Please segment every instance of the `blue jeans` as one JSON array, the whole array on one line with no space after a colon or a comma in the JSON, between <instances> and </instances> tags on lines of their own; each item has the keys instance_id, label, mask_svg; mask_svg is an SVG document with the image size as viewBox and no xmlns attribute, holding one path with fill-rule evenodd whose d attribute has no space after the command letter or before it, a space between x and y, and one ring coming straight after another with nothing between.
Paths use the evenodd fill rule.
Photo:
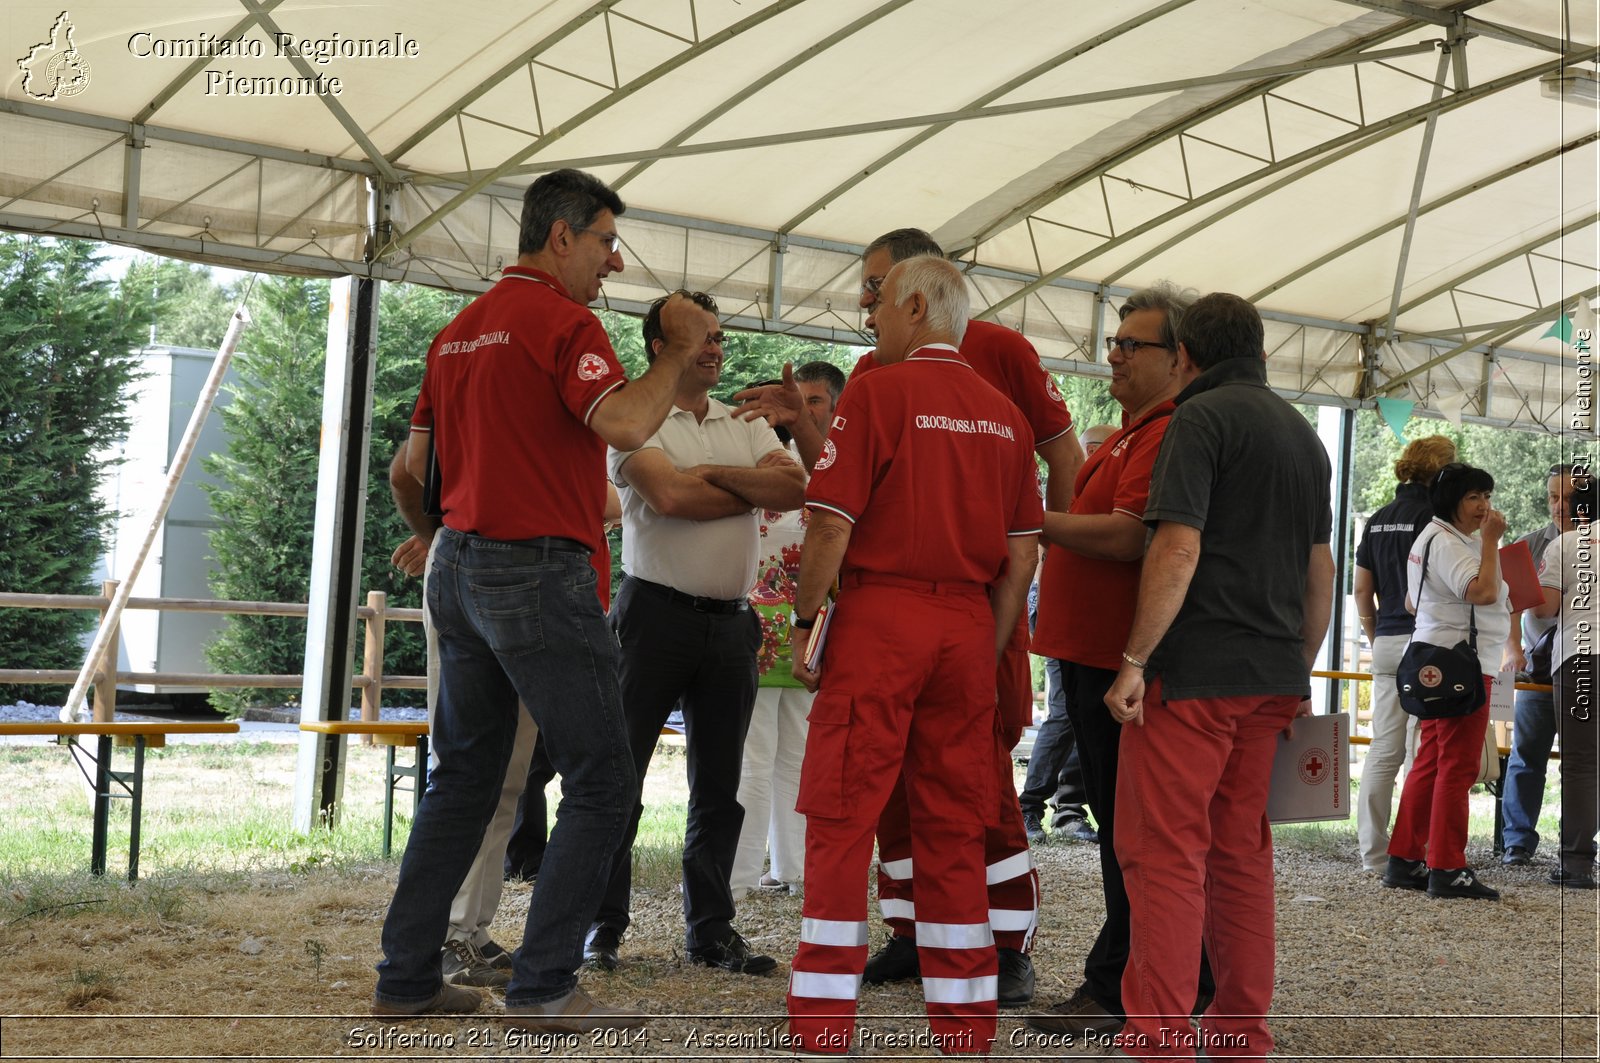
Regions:
<instances>
[{"instance_id":1,"label":"blue jeans","mask_svg":"<svg viewBox=\"0 0 1600 1063\"><path fill-rule=\"evenodd\" d=\"M1054 828L1059 829L1070 821L1086 819L1085 802L1087 798L1078 745L1068 713L1068 698L1062 672L1062 662L1048 657L1046 663L1048 717L1038 727L1019 801L1023 814L1043 817L1046 802L1055 794Z\"/></svg>"},{"instance_id":2,"label":"blue jeans","mask_svg":"<svg viewBox=\"0 0 1600 1063\"><path fill-rule=\"evenodd\" d=\"M1547 768L1556 732L1555 708L1552 694L1545 692L1518 691L1516 695L1513 742L1502 787L1503 843L1505 847L1519 846L1531 853L1536 850L1539 839L1537 828L1545 787Z\"/></svg>"},{"instance_id":3,"label":"blue jeans","mask_svg":"<svg viewBox=\"0 0 1600 1063\"><path fill-rule=\"evenodd\" d=\"M563 793L507 991L507 1005L540 1003L564 996L575 986L584 932L592 918L608 874L610 854L620 842L637 795L616 680L616 648L596 597L596 574L580 548L500 542L441 528L427 589L428 606L439 637L441 683L432 740L438 759L415 819L383 931L376 1000L399 1005L427 1002L441 987L440 952L447 930L451 901L466 876L496 804L511 752L519 696L537 724L552 765L563 778Z\"/></svg>"}]
</instances>

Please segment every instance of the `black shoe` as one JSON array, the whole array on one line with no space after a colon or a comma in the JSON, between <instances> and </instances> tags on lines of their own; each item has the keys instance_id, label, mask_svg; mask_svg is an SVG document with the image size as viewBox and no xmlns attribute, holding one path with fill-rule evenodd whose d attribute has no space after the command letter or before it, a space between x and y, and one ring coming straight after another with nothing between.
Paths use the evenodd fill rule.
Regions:
<instances>
[{"instance_id":1,"label":"black shoe","mask_svg":"<svg viewBox=\"0 0 1600 1063\"><path fill-rule=\"evenodd\" d=\"M1594 877L1581 871L1570 871L1563 867L1558 866L1549 873L1547 880L1553 885L1569 889L1580 889L1591 890L1596 889L1596 881Z\"/></svg>"},{"instance_id":2,"label":"black shoe","mask_svg":"<svg viewBox=\"0 0 1600 1063\"><path fill-rule=\"evenodd\" d=\"M1423 860L1411 860L1395 856L1389 856L1387 869L1381 881L1385 887L1422 891L1428 889L1429 881L1429 870Z\"/></svg>"},{"instance_id":3,"label":"black shoe","mask_svg":"<svg viewBox=\"0 0 1600 1063\"><path fill-rule=\"evenodd\" d=\"M903 981L920 978L919 957L915 941L909 937L892 936L885 945L867 961L863 974L863 983L869 985Z\"/></svg>"},{"instance_id":4,"label":"black shoe","mask_svg":"<svg viewBox=\"0 0 1600 1063\"><path fill-rule=\"evenodd\" d=\"M1042 823L1042 816L1038 813L1023 813L1023 821L1026 837L1030 845L1042 845L1047 843L1047 836Z\"/></svg>"},{"instance_id":5,"label":"black shoe","mask_svg":"<svg viewBox=\"0 0 1600 1063\"><path fill-rule=\"evenodd\" d=\"M1527 848L1517 845L1507 846L1504 852L1501 861L1504 866L1526 866L1532 861L1532 854Z\"/></svg>"},{"instance_id":6,"label":"black shoe","mask_svg":"<svg viewBox=\"0 0 1600 1063\"><path fill-rule=\"evenodd\" d=\"M1019 951L1006 948L997 948L998 962L997 1002L1000 1008L1013 1008L1025 1006L1032 1001L1035 991L1035 977L1031 957Z\"/></svg>"},{"instance_id":7,"label":"black shoe","mask_svg":"<svg viewBox=\"0 0 1600 1063\"><path fill-rule=\"evenodd\" d=\"M1065 837L1069 840L1094 844L1100 840L1096 829L1086 820L1081 818L1074 818L1067 821L1057 823L1053 829L1053 834L1057 837Z\"/></svg>"},{"instance_id":8,"label":"black shoe","mask_svg":"<svg viewBox=\"0 0 1600 1063\"><path fill-rule=\"evenodd\" d=\"M753 954L742 935L735 933L727 942L687 950L691 962L700 965L714 967L732 972L753 975L763 975L775 970L778 961L769 956Z\"/></svg>"},{"instance_id":9,"label":"black shoe","mask_svg":"<svg viewBox=\"0 0 1600 1063\"><path fill-rule=\"evenodd\" d=\"M1427 893L1432 898L1456 898L1494 900L1500 900L1499 892L1481 883L1470 868L1454 869L1434 869L1429 871Z\"/></svg>"},{"instance_id":10,"label":"black shoe","mask_svg":"<svg viewBox=\"0 0 1600 1063\"><path fill-rule=\"evenodd\" d=\"M513 960L511 952L491 939L488 943L480 948L480 952L489 962L493 967L511 970L513 966Z\"/></svg>"},{"instance_id":11,"label":"black shoe","mask_svg":"<svg viewBox=\"0 0 1600 1063\"><path fill-rule=\"evenodd\" d=\"M595 924L590 930L585 941L583 956L585 964L601 968L608 971L616 970L620 963L618 951L620 944L620 932L614 928L604 924Z\"/></svg>"}]
</instances>

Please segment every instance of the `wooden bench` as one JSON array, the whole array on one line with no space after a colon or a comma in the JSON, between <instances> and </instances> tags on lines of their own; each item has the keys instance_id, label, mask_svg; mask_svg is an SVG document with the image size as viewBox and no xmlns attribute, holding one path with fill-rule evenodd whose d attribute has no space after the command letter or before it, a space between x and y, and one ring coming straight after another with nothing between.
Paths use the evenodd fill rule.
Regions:
<instances>
[{"instance_id":1,"label":"wooden bench","mask_svg":"<svg viewBox=\"0 0 1600 1063\"><path fill-rule=\"evenodd\" d=\"M384 798L384 824L381 854L387 858L392 852L394 798L400 779L412 779L413 819L427 784L429 728L427 721L389 721L340 720L300 722L300 730L331 735L370 736L386 747L386 768ZM396 748L405 745L415 746L415 758L411 765L396 764Z\"/></svg>"},{"instance_id":2,"label":"wooden bench","mask_svg":"<svg viewBox=\"0 0 1600 1063\"><path fill-rule=\"evenodd\" d=\"M238 723L183 723L159 721L87 722L0 722L0 736L27 735L49 736L68 746L76 763L93 790L93 826L90 870L93 875L104 875L106 869L110 801L125 798L130 800L130 822L128 880L137 880L140 843L145 749L165 747L167 736L177 734L238 734ZM132 771L117 771L111 766L115 745L132 745L134 757ZM97 737L96 751L91 754L78 741L83 736Z\"/></svg>"}]
</instances>

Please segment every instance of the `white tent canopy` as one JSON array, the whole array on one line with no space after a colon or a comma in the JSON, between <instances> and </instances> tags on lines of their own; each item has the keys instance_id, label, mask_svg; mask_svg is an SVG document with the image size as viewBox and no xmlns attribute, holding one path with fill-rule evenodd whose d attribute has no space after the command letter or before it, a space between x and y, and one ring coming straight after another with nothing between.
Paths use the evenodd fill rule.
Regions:
<instances>
[{"instance_id":1,"label":"white tent canopy","mask_svg":"<svg viewBox=\"0 0 1600 1063\"><path fill-rule=\"evenodd\" d=\"M1254 298L1268 317L1273 383L1290 394L1347 405L1385 395L1436 407L1464 401L1468 418L1558 432L1571 421L1576 362L1549 325L1595 293L1600 255L1596 109L1557 98L1540 80L1593 71L1596 5L1538 0L1000 0L544 0L538 3L352 5L301 0L163 0L162 4L9 0L2 30L14 65L0 102L0 227L106 240L243 268L368 276L479 290L515 255L520 193L534 174L567 164L595 171L624 194L627 271L607 282L605 301L628 311L679 285L712 291L736 325L856 341L858 254L864 241L902 224L929 228L967 267L980 312L1026 331L1055 369L1095 373L1116 297L1157 279Z\"/></svg>"}]
</instances>

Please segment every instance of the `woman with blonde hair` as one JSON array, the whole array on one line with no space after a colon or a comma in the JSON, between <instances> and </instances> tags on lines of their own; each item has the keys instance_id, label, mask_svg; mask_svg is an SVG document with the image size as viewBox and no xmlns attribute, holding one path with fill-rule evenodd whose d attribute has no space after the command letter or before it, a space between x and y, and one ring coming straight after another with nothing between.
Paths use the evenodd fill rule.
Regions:
<instances>
[{"instance_id":1,"label":"woman with blonde hair","mask_svg":"<svg viewBox=\"0 0 1600 1063\"><path fill-rule=\"evenodd\" d=\"M1365 870L1379 875L1386 871L1390 821L1396 777L1415 745L1415 721L1400 709L1395 671L1413 630L1414 618L1406 608L1406 562L1412 544L1433 517L1427 488L1440 469L1456 460L1456 444L1440 434L1411 441L1393 467L1398 484L1393 501L1376 512L1366 525L1357 553L1353 597L1359 621L1371 647L1373 679L1371 705L1372 736L1361 775L1358 814L1359 853Z\"/></svg>"}]
</instances>

